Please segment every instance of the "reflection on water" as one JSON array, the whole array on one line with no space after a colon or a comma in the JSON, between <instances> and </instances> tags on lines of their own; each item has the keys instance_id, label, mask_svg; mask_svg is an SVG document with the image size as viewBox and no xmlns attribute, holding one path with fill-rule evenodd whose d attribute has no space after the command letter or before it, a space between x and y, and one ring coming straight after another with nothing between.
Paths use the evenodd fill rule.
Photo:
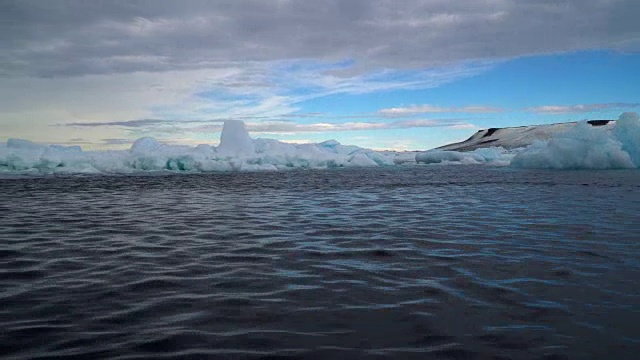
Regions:
<instances>
[{"instance_id":1,"label":"reflection on water","mask_svg":"<svg viewBox=\"0 0 640 360\"><path fill-rule=\"evenodd\" d=\"M590 172L537 172L479 167L415 167L244 174L114 177L55 177L0 180L0 355L17 359L56 357L61 358L256 358L281 356L295 358L405 358L426 359L506 358L529 359L598 358L633 359L640 349L640 245L639 241L640 173L636 171Z\"/></svg>"}]
</instances>

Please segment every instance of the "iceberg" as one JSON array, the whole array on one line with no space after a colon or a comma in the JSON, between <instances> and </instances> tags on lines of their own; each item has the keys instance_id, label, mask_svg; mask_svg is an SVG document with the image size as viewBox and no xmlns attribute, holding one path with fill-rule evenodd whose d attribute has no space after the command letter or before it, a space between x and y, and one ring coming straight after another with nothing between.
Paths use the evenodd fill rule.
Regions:
<instances>
[{"instance_id":1,"label":"iceberg","mask_svg":"<svg viewBox=\"0 0 640 360\"><path fill-rule=\"evenodd\" d=\"M228 120L223 125L219 147L202 144L195 147L164 144L153 138L146 137L136 140L129 150L111 151L83 151L79 146L69 147L54 145L42 145L20 139L9 139L6 144L0 144L0 174L57 174L90 173L125 174L153 172L188 172L193 173L223 171L264 171L299 168L317 169L340 167L364 167L394 165L396 152L380 152L355 146L345 146L334 140L313 144L290 144L271 139L251 139L242 121Z\"/></svg>"},{"instance_id":2,"label":"iceberg","mask_svg":"<svg viewBox=\"0 0 640 360\"><path fill-rule=\"evenodd\" d=\"M515 155L516 154L501 147L492 147L488 148L479 148L473 151L464 152L460 151L453 151L436 149L416 154L415 159L416 163L433 164L445 164L443 165L454 164L469 165L482 164L498 166L508 166Z\"/></svg>"},{"instance_id":3,"label":"iceberg","mask_svg":"<svg viewBox=\"0 0 640 360\"><path fill-rule=\"evenodd\" d=\"M128 150L84 151L77 146L43 145L20 139L8 139L5 144L0 144L0 174L108 174L126 174L156 172L191 173L225 171L270 171L288 169L321 169L343 167L368 167L413 164L510 166L516 168L560 169L621 169L640 168L640 119L636 113L623 113L617 121L607 120L510 128L481 130L466 141L426 151L410 152L377 151L356 146L343 145L334 140L307 144L292 144L271 139L251 138L242 121L231 120L225 121L218 146L203 144L196 146L172 145L164 144L153 138L146 137L136 140Z\"/></svg>"},{"instance_id":4,"label":"iceberg","mask_svg":"<svg viewBox=\"0 0 640 360\"><path fill-rule=\"evenodd\" d=\"M637 113L628 112L622 114L616 123L616 127L614 129L614 135L617 140L621 142L622 146L622 150L628 153L633 163L636 168L640 167L640 118Z\"/></svg>"},{"instance_id":5,"label":"iceberg","mask_svg":"<svg viewBox=\"0 0 640 360\"><path fill-rule=\"evenodd\" d=\"M219 154L227 156L249 156L255 153L255 146L246 129L243 121L235 120L226 120L220 138L220 143L217 149Z\"/></svg>"},{"instance_id":6,"label":"iceberg","mask_svg":"<svg viewBox=\"0 0 640 360\"><path fill-rule=\"evenodd\" d=\"M556 133L548 140L535 142L518 153L511 162L511 166L521 168L564 169L623 169L638 168L640 164L640 119L636 113L623 113L617 121L610 126L600 128L591 126L585 121L579 123L565 131Z\"/></svg>"}]
</instances>

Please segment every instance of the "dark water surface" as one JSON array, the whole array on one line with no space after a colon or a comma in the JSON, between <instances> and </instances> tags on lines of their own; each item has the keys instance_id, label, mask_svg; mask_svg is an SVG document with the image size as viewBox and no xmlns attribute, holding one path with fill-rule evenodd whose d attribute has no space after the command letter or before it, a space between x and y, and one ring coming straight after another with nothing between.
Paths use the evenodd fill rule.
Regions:
<instances>
[{"instance_id":1,"label":"dark water surface","mask_svg":"<svg viewBox=\"0 0 640 360\"><path fill-rule=\"evenodd\" d=\"M19 178L0 180L0 357L9 359L72 358L266 358L565 359L636 359L640 354L640 171L567 172L529 171L469 166L415 167L205 175Z\"/></svg>"}]
</instances>

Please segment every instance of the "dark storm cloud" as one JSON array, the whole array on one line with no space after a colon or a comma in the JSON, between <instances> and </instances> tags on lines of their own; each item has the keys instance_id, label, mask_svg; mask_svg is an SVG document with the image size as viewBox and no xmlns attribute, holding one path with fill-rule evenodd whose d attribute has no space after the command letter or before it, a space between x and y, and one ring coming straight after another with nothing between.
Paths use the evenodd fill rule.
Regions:
<instances>
[{"instance_id":1,"label":"dark storm cloud","mask_svg":"<svg viewBox=\"0 0 640 360\"><path fill-rule=\"evenodd\" d=\"M0 4L0 76L26 75L48 77L225 67L235 62L307 59L330 61L353 59L358 69L420 68L454 62L481 59L498 59L532 54L589 49L614 48L638 41L640 27L635 14L640 13L640 2L635 0L521 0L328 0L300 1L290 0L146 1L2 0Z\"/></svg>"}]
</instances>

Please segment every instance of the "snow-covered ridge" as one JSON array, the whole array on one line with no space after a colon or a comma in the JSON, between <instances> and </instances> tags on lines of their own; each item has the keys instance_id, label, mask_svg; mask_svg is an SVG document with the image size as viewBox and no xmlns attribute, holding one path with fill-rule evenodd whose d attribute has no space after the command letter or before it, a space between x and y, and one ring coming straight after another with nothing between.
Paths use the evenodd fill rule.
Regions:
<instances>
[{"instance_id":1,"label":"snow-covered ridge","mask_svg":"<svg viewBox=\"0 0 640 360\"><path fill-rule=\"evenodd\" d=\"M463 142L452 144L417 154L416 159L417 163L435 164L483 164L524 168L573 169L621 169L640 168L640 119L636 113L623 113L616 122L604 120L509 128L482 130Z\"/></svg>"},{"instance_id":2,"label":"snow-covered ridge","mask_svg":"<svg viewBox=\"0 0 640 360\"><path fill-rule=\"evenodd\" d=\"M497 128L492 128L480 130L468 139L462 142L450 144L437 148L438 150L472 151L480 148L495 147L501 147L505 149L511 149L522 148L530 145L537 141L544 141L548 140L555 134L569 130L577 125L577 122L561 123L515 127ZM592 120L586 122L591 126L611 129L615 125L615 121L611 120Z\"/></svg>"}]
</instances>

